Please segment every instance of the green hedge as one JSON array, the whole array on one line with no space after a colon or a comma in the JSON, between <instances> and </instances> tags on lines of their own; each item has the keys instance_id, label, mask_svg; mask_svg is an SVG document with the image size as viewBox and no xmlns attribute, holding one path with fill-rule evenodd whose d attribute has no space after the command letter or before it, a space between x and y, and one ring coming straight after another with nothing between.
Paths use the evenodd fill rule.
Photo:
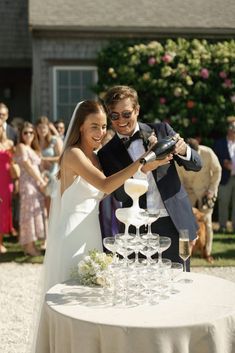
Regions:
<instances>
[{"instance_id":1,"label":"green hedge","mask_svg":"<svg viewBox=\"0 0 235 353\"><path fill-rule=\"evenodd\" d=\"M227 117L234 114L235 100L235 40L212 43L205 40L194 39L190 40L180 38L176 40L169 39L164 42L153 41L143 42L119 41L115 40L111 42L99 53L97 62L99 80L94 90L101 97L108 88L117 84L129 85L135 88L139 94L141 109L141 120L151 122L159 120L168 122L185 137L200 134L208 144L215 138L225 133Z\"/></svg>"}]
</instances>

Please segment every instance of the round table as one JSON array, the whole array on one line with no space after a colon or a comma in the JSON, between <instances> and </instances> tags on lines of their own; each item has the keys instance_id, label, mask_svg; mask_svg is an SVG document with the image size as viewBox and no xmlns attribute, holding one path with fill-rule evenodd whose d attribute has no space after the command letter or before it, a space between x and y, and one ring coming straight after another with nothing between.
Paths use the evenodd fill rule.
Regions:
<instances>
[{"instance_id":1,"label":"round table","mask_svg":"<svg viewBox=\"0 0 235 353\"><path fill-rule=\"evenodd\" d=\"M56 285L48 291L43 308L37 342L36 353L181 353L235 353L235 283L212 276L187 272L187 277L194 281L189 284L176 284L181 293L171 295L169 299L161 301L157 304L152 306L148 305L121 307L112 306L105 303L102 288L80 286L75 283L69 282Z\"/></svg>"}]
</instances>

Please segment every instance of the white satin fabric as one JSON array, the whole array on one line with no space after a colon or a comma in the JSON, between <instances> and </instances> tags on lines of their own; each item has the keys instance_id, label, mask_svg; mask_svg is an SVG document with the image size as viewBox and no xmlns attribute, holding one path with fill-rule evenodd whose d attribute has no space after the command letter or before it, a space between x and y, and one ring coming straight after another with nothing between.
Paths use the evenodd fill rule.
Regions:
<instances>
[{"instance_id":1,"label":"white satin fabric","mask_svg":"<svg viewBox=\"0 0 235 353\"><path fill-rule=\"evenodd\" d=\"M35 353L35 345L37 340L38 326L41 319L41 309L43 304L46 291L55 284L68 280L71 276L72 271L83 257L88 254L89 250L96 249L102 252L102 238L100 229L98 213L99 203L104 194L87 182L82 178L79 175L74 181L64 192L62 197L60 191L60 181L57 181L55 191L50 210L49 233L47 244L47 248L42 271L39 287L40 293L36 299L32 329L32 334L29 338L29 352Z\"/></svg>"},{"instance_id":2,"label":"white satin fabric","mask_svg":"<svg viewBox=\"0 0 235 353\"><path fill-rule=\"evenodd\" d=\"M49 236L47 249L44 264L45 277L44 286L45 292L53 285L69 279L73 269L84 256L87 255L89 250L94 249L102 251L102 240L99 222L98 211L99 202L104 194L94 187L79 176L74 181L64 192L60 197L60 181L57 182L57 189L56 196L53 200L53 204L51 210L49 229Z\"/></svg>"}]
</instances>

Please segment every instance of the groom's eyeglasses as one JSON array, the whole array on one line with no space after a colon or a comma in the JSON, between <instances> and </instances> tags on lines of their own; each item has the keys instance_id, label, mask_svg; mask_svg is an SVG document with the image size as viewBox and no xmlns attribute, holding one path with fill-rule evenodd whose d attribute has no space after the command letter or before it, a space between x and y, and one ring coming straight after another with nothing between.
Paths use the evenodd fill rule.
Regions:
<instances>
[{"instance_id":1,"label":"groom's eyeglasses","mask_svg":"<svg viewBox=\"0 0 235 353\"><path fill-rule=\"evenodd\" d=\"M120 113L113 112L109 113L109 118L113 121L117 120L121 117L120 116L125 119L129 119L134 111L134 110L130 111L124 111Z\"/></svg>"}]
</instances>

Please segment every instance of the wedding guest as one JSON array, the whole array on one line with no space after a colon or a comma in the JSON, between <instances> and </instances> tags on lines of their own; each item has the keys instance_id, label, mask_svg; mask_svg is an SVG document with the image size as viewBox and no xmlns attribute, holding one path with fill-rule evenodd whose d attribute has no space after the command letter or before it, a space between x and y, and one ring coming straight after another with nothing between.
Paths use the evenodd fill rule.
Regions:
<instances>
[{"instance_id":1,"label":"wedding guest","mask_svg":"<svg viewBox=\"0 0 235 353\"><path fill-rule=\"evenodd\" d=\"M50 123L49 119L45 116L41 116L36 122L36 128L40 149L41 149L43 165L42 164L43 169L48 171L51 175L55 175L58 169L58 161L60 157L62 149L62 141L56 136L51 134L50 127Z\"/></svg>"},{"instance_id":2,"label":"wedding guest","mask_svg":"<svg viewBox=\"0 0 235 353\"><path fill-rule=\"evenodd\" d=\"M17 134L13 127L7 123L7 121L9 117L9 110L7 106L3 103L0 103L0 118L3 122L3 127L6 132L6 134L7 138L13 141L14 145L18 144L17 143Z\"/></svg>"},{"instance_id":3,"label":"wedding guest","mask_svg":"<svg viewBox=\"0 0 235 353\"><path fill-rule=\"evenodd\" d=\"M215 200L217 198L218 188L221 177L221 167L217 157L211 148L198 143L197 139L189 138L187 141L191 148L197 151L201 158L203 165L201 170L196 173L186 170L180 167L176 167L182 182L189 196L192 206L198 208L204 215L204 220L206 227L206 245L203 256L208 262L212 263L214 260L211 254L212 250L213 234L212 217Z\"/></svg>"},{"instance_id":4,"label":"wedding guest","mask_svg":"<svg viewBox=\"0 0 235 353\"><path fill-rule=\"evenodd\" d=\"M7 121L9 117L9 110L7 106L3 103L0 103L0 118L3 122L3 127L6 133L6 137L9 139L13 141L14 145L16 145L18 141L18 133L15 129L15 128L8 124ZM18 201L17 192L18 184L18 180L13 180L13 187L14 191L13 195L12 202L13 222L13 225L11 233L11 235L16 236L18 235L19 218L18 209Z\"/></svg>"},{"instance_id":5,"label":"wedding guest","mask_svg":"<svg viewBox=\"0 0 235 353\"><path fill-rule=\"evenodd\" d=\"M191 245L195 243L196 235L198 229L187 194L181 183L175 167L174 161L188 170L197 171L201 169L201 160L198 154L187 145L184 140L180 137L175 147L174 158L170 163L157 168L150 163L143 167L143 170L147 175L149 186L147 194L147 201L144 196L140 198L140 208L147 208L157 212L158 208L164 210L164 216L160 218L152 224L152 230L162 236L166 235L170 237L172 243L169 249L164 252L165 256L169 258L173 261L180 262L184 261L179 256L179 231L182 229L188 229ZM109 176L121 170L140 157L140 155L144 152L147 138L154 133L159 141L167 136L173 136L177 133L166 123L157 123L149 124L137 122L140 109L137 92L133 88L126 86L115 86L108 90L104 98L104 102L113 128L116 132L115 136L104 146L98 152L98 156L105 175ZM116 199L123 203L123 207L131 206L131 200L125 192L123 186L115 192ZM129 139L129 143L125 142Z\"/></svg>"},{"instance_id":6,"label":"wedding guest","mask_svg":"<svg viewBox=\"0 0 235 353\"><path fill-rule=\"evenodd\" d=\"M20 130L21 130L23 125L25 121L23 118L19 117L13 117L12 121L11 119L11 124L10 124L16 132L17 134L17 143L19 139Z\"/></svg>"},{"instance_id":7,"label":"wedding guest","mask_svg":"<svg viewBox=\"0 0 235 353\"><path fill-rule=\"evenodd\" d=\"M0 194L0 253L6 253L7 249L3 244L3 238L4 234L10 234L13 228L12 221L12 204L11 204L13 188L13 182L10 173L10 166L12 162L13 146L13 141L7 139L5 131L3 127L3 121L4 120L0 119L0 169L1 173Z\"/></svg>"},{"instance_id":8,"label":"wedding guest","mask_svg":"<svg viewBox=\"0 0 235 353\"><path fill-rule=\"evenodd\" d=\"M235 121L233 121L228 124L227 133L226 137L220 139L215 142L214 146L214 150L218 158L222 168L222 175L219 187L218 196L218 208L219 228L218 232L223 233L227 233L227 223L229 219L229 209L231 204L231 213L232 229L232 233L235 232L235 173Z\"/></svg>"},{"instance_id":9,"label":"wedding guest","mask_svg":"<svg viewBox=\"0 0 235 353\"><path fill-rule=\"evenodd\" d=\"M62 142L58 135L52 135L50 127L51 123L46 116L41 116L36 122L36 127L37 135L42 156L42 160L41 167L44 173L46 178L52 182L53 182L55 176L58 170L58 161L60 157L62 149ZM48 215L49 215L50 203L51 196L49 193L46 198L46 206Z\"/></svg>"},{"instance_id":10,"label":"wedding guest","mask_svg":"<svg viewBox=\"0 0 235 353\"><path fill-rule=\"evenodd\" d=\"M12 235L16 236L18 235L19 225L19 211L20 207L19 202L19 180L17 177L14 181L14 188L12 200L13 218L14 231L13 231ZM16 132L17 134L17 142L19 142L19 138L20 132L22 128L25 121L24 120L22 117L13 117L12 122L11 120L11 125Z\"/></svg>"},{"instance_id":11,"label":"wedding guest","mask_svg":"<svg viewBox=\"0 0 235 353\"><path fill-rule=\"evenodd\" d=\"M61 137L62 141L64 140L65 136L65 124L63 120L61 119L56 121L55 120L54 125L55 127L58 132L60 137Z\"/></svg>"},{"instance_id":12,"label":"wedding guest","mask_svg":"<svg viewBox=\"0 0 235 353\"><path fill-rule=\"evenodd\" d=\"M16 148L16 154L15 158L20 167L21 170L19 182L20 206L20 217L19 221L20 227L20 231L19 242L23 247L25 254L32 256L37 256L41 254L36 247L35 242L39 239L45 239L47 231L47 224L45 208L45 198L43 194L43 191L46 186L46 182L44 180L39 168L40 167L41 159L40 149L35 129L33 125L29 122L25 122L20 132L20 141Z\"/></svg>"}]
</instances>

